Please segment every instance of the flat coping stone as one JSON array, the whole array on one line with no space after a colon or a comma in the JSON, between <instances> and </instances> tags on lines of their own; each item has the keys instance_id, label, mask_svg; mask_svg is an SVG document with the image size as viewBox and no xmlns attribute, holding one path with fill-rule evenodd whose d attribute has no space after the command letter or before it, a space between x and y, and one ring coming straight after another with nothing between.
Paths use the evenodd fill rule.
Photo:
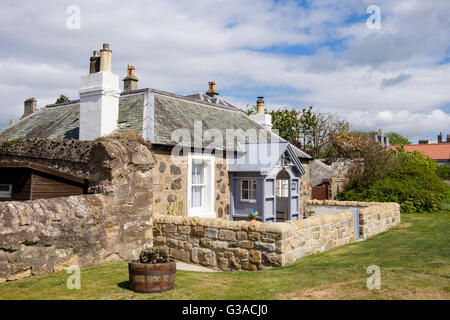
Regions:
<instances>
[{"instance_id":1,"label":"flat coping stone","mask_svg":"<svg viewBox=\"0 0 450 320\"><path fill-rule=\"evenodd\" d=\"M202 266L191 264L186 263L181 261L176 261L176 266L177 270L189 271L198 272L221 272L220 270L216 270L211 268L209 268Z\"/></svg>"}]
</instances>

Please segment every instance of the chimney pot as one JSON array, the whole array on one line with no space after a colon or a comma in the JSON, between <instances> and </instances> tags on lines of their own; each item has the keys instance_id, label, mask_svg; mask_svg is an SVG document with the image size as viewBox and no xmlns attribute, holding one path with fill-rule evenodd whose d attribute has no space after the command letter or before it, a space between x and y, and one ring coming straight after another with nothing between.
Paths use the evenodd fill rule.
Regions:
<instances>
[{"instance_id":1,"label":"chimney pot","mask_svg":"<svg viewBox=\"0 0 450 320\"><path fill-rule=\"evenodd\" d=\"M251 119L263 127L268 130L272 130L272 119L270 114L266 114L265 112L264 103L263 97L256 97L258 98L257 103L257 114L250 115L250 119Z\"/></svg>"},{"instance_id":2,"label":"chimney pot","mask_svg":"<svg viewBox=\"0 0 450 320\"><path fill-rule=\"evenodd\" d=\"M90 74L99 72L100 70L100 55L99 51L93 51L93 54L91 58L90 59L90 70L89 72Z\"/></svg>"},{"instance_id":3,"label":"chimney pot","mask_svg":"<svg viewBox=\"0 0 450 320\"><path fill-rule=\"evenodd\" d=\"M14 118L10 118L9 124L10 126L14 125Z\"/></svg>"},{"instance_id":4,"label":"chimney pot","mask_svg":"<svg viewBox=\"0 0 450 320\"><path fill-rule=\"evenodd\" d=\"M22 117L20 118L23 118L35 112L36 112L36 110L37 102L35 98L29 98L24 101L24 113Z\"/></svg>"},{"instance_id":5,"label":"chimney pot","mask_svg":"<svg viewBox=\"0 0 450 320\"><path fill-rule=\"evenodd\" d=\"M209 83L208 81L209 88L205 95L207 95L211 97L218 97L219 95L218 91L216 89L216 85L215 81L210 81Z\"/></svg>"},{"instance_id":6,"label":"chimney pot","mask_svg":"<svg viewBox=\"0 0 450 320\"><path fill-rule=\"evenodd\" d=\"M109 44L105 43L104 42L103 47L100 51L100 71L104 71L111 72L112 56L112 52L109 48Z\"/></svg>"},{"instance_id":7,"label":"chimney pot","mask_svg":"<svg viewBox=\"0 0 450 320\"><path fill-rule=\"evenodd\" d=\"M264 97L261 96L256 98L258 99L257 102L257 114L263 114L265 113L264 102Z\"/></svg>"},{"instance_id":8,"label":"chimney pot","mask_svg":"<svg viewBox=\"0 0 450 320\"><path fill-rule=\"evenodd\" d=\"M129 64L127 68L127 76L123 79L124 83L124 92L128 92L132 91L137 90L138 79L135 74L135 66Z\"/></svg>"}]
</instances>

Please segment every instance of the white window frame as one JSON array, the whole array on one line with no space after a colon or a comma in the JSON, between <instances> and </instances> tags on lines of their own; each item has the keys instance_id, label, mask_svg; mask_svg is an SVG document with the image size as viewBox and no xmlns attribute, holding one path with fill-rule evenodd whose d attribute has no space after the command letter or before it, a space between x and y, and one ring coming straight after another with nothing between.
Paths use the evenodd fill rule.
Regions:
<instances>
[{"instance_id":1,"label":"white window frame","mask_svg":"<svg viewBox=\"0 0 450 320\"><path fill-rule=\"evenodd\" d=\"M0 184L2 186L7 186L9 187L9 191L0 191L0 199L11 199L12 191L12 184Z\"/></svg>"},{"instance_id":2,"label":"white window frame","mask_svg":"<svg viewBox=\"0 0 450 320\"><path fill-rule=\"evenodd\" d=\"M276 181L278 182L277 192L277 196L280 197L289 197L289 180L287 179L280 179ZM285 194L287 195L284 195Z\"/></svg>"},{"instance_id":3,"label":"white window frame","mask_svg":"<svg viewBox=\"0 0 450 320\"><path fill-rule=\"evenodd\" d=\"M256 203L257 199L257 179L241 179L240 190L240 200L241 202L245 202ZM249 191L253 189L249 187L252 186L253 186L253 182L255 186L254 191L255 189L255 199L245 199L242 197L243 193L243 183L244 181L248 181L248 184L249 188L247 190Z\"/></svg>"},{"instance_id":4,"label":"white window frame","mask_svg":"<svg viewBox=\"0 0 450 320\"><path fill-rule=\"evenodd\" d=\"M215 159L214 155L197 154L191 153L188 156L188 184L187 197L188 201L187 206L187 216L193 216L215 218L216 214L214 208L214 189L215 185L214 181L215 169ZM192 164L194 160L201 160L206 163L204 177L204 183L205 187L202 198L203 202L203 206L199 208L191 208L192 194Z\"/></svg>"}]
</instances>

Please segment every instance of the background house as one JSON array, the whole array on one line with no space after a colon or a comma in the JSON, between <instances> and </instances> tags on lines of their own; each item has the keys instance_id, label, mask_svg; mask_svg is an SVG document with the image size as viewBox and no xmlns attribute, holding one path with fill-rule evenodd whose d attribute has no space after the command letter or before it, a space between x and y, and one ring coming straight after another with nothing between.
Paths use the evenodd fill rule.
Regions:
<instances>
[{"instance_id":1,"label":"background house","mask_svg":"<svg viewBox=\"0 0 450 320\"><path fill-rule=\"evenodd\" d=\"M419 140L418 144L403 145L405 151L409 152L416 151L420 152L436 161L441 165L445 165L450 166L450 134L447 134L446 140L443 140L442 131L437 137L437 143L431 143L427 140ZM392 146L393 149L398 148L398 146Z\"/></svg>"}]
</instances>

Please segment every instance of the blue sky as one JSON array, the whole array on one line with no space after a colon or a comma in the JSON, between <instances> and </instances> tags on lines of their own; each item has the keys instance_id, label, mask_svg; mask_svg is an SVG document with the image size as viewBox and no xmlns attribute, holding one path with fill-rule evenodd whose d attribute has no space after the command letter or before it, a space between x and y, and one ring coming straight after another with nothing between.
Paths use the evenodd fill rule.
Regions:
<instances>
[{"instance_id":1,"label":"blue sky","mask_svg":"<svg viewBox=\"0 0 450 320\"><path fill-rule=\"evenodd\" d=\"M254 104L257 96L264 96L268 109L283 107L300 108L311 105L323 111L337 113L349 121L354 129L396 131L414 140L421 138L435 139L439 131L450 134L450 1L428 1L410 0L388 1L371 0L309 1L179 0L167 1L161 0L128 2L108 0L90 1L65 1L42 1L0 2L0 35L0 128L6 127L11 117L19 119L23 111L23 101L29 97L36 97L39 108L54 102L61 92L74 99L78 98L79 78L88 72L88 61L92 51L100 48L103 42L109 42L113 52L113 71L123 77L128 63L135 65L140 87L151 87L183 94L206 91L208 81L215 80L222 97L240 107ZM370 15L366 13L369 5L378 5L381 15L380 29L368 29L366 22ZM80 10L80 29L67 29L67 7L75 4Z\"/></svg>"}]
</instances>

